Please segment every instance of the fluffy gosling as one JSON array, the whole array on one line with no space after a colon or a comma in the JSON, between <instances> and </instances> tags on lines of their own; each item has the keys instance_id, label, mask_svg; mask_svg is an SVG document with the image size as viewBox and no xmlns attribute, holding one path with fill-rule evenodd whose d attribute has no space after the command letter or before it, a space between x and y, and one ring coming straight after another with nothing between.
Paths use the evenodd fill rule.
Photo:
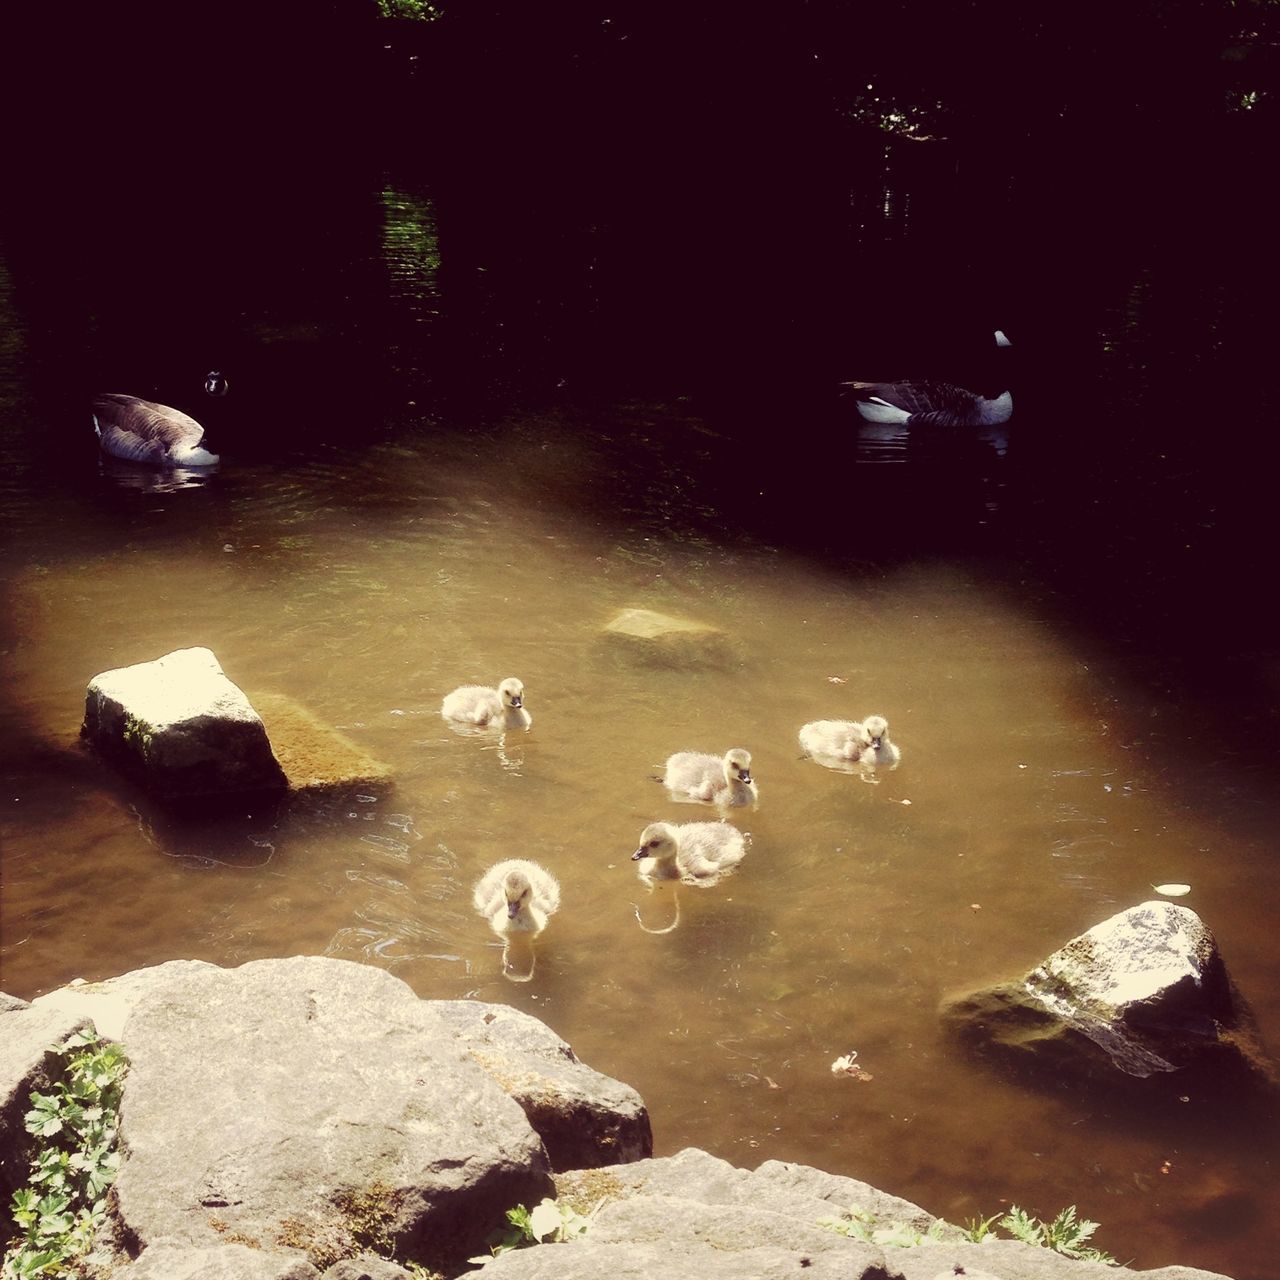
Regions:
<instances>
[{"instance_id":1,"label":"fluffy gosling","mask_svg":"<svg viewBox=\"0 0 1280 1280\"><path fill-rule=\"evenodd\" d=\"M477 912L486 918L495 933L502 936L512 933L536 935L545 928L548 917L559 908L560 890L557 879L538 864L527 860L513 859L498 863L488 869L473 890L473 903Z\"/></svg>"},{"instance_id":2,"label":"fluffy gosling","mask_svg":"<svg viewBox=\"0 0 1280 1280\"><path fill-rule=\"evenodd\" d=\"M441 713L444 718L471 725L487 726L497 722L509 728L528 727L531 723L531 716L524 704L524 687L519 679L512 677L503 680L496 688L477 686L463 686L449 693L443 700Z\"/></svg>"},{"instance_id":3,"label":"fluffy gosling","mask_svg":"<svg viewBox=\"0 0 1280 1280\"><path fill-rule=\"evenodd\" d=\"M754 802L759 794L751 772L751 755L743 748L733 748L721 758L707 753L679 752L669 757L665 764L663 782L673 796L697 801L731 805L740 805Z\"/></svg>"},{"instance_id":4,"label":"fluffy gosling","mask_svg":"<svg viewBox=\"0 0 1280 1280\"><path fill-rule=\"evenodd\" d=\"M639 845L631 859L639 863L638 872L643 878L654 880L682 880L688 883L709 884L736 867L746 854L746 840L736 828L724 822L701 822L676 825L658 821L647 826L641 834Z\"/></svg>"}]
</instances>

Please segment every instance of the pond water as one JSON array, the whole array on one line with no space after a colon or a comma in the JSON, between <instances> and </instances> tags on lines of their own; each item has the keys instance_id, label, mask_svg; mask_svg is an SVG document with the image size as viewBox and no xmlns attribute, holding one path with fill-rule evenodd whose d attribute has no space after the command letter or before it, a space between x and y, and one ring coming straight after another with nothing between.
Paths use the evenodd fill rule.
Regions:
<instances>
[{"instance_id":1,"label":"pond water","mask_svg":"<svg viewBox=\"0 0 1280 1280\"><path fill-rule=\"evenodd\" d=\"M1274 935L1276 801L1226 725L1190 732L1178 702L1139 682L1094 631L1064 623L1070 608L1007 553L1029 495L1016 436L924 449L892 434L814 427L820 453L786 455L778 438L757 451L677 399L616 398L444 416L409 402L322 406L276 446L235 427L235 374L219 471L173 486L98 461L86 428L50 459L37 445L63 428L32 402L39 381L20 340L7 355L4 524L3 886L0 945L4 989L22 997L181 956L231 965L262 957L323 953L390 969L423 996L504 1001L545 1019L590 1065L635 1085L649 1104L659 1154L694 1143L745 1167L769 1158L803 1161L865 1180L957 1221L1020 1204L1048 1218L1070 1202L1105 1225L1096 1243L1145 1267L1182 1261L1256 1280L1270 1273L1279 1208L1271 1119L1228 1124L1194 1097L1174 1114L1138 1117L1088 1092L1036 1092L956 1053L940 1034L936 1009L944 995L1021 973L1077 932L1152 895L1151 885L1184 880L1272 1043L1280 1042L1280 996ZM164 817L75 751L86 683L96 672L207 644L247 695L289 694L393 769L393 788L275 815L186 824ZM751 842L737 873L710 889L680 889L678 928L659 934L671 905L642 884L629 857L645 824L715 816L669 800L653 776L672 751L750 749L760 803L730 816ZM531 857L560 877L564 903L538 942L532 981L506 981L498 942L471 908L471 885L492 862ZM438 321L430 204L384 191L382 306L400 317L388 340L390 366L415 360L412 336ZM701 671L632 664L601 641L601 628L622 607L652 608L720 627L733 643L728 667ZM886 715L903 763L871 780L802 760L795 734L804 721ZM446 691L521 677L534 724L526 734L461 736L439 717ZM266 322L244 343L265 364L273 347L308 350L316 333ZM834 1077L830 1063L854 1050L865 1079Z\"/></svg>"}]
</instances>

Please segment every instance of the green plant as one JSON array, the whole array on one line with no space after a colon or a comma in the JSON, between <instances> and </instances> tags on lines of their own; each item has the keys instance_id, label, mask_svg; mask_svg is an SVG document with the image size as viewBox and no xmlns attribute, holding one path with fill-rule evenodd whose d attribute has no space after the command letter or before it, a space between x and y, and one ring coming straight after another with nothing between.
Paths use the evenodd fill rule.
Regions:
<instances>
[{"instance_id":1,"label":"green plant","mask_svg":"<svg viewBox=\"0 0 1280 1280\"><path fill-rule=\"evenodd\" d=\"M24 1128L42 1142L31 1161L28 1184L14 1192L11 1203L12 1218L22 1234L11 1243L0 1269L2 1280L27 1280L68 1275L76 1260L90 1253L98 1229L106 1217L106 1194L119 1169L119 1156L116 1147L119 1101L127 1063L120 1045L103 1042L92 1032L75 1034L52 1051L65 1057L65 1075L48 1094L32 1092Z\"/></svg>"},{"instance_id":2,"label":"green plant","mask_svg":"<svg viewBox=\"0 0 1280 1280\"><path fill-rule=\"evenodd\" d=\"M1096 1222L1078 1218L1075 1204L1063 1209L1048 1224L1033 1217L1014 1204L998 1224L1016 1239L1050 1249L1071 1258L1115 1264L1114 1257L1087 1244L1100 1225Z\"/></svg>"},{"instance_id":3,"label":"green plant","mask_svg":"<svg viewBox=\"0 0 1280 1280\"><path fill-rule=\"evenodd\" d=\"M961 1229L966 1240L975 1243L980 1243L989 1236L993 1235L992 1225L1000 1215L993 1215L985 1219L977 1218L967 1219Z\"/></svg>"},{"instance_id":4,"label":"green plant","mask_svg":"<svg viewBox=\"0 0 1280 1280\"><path fill-rule=\"evenodd\" d=\"M531 1210L519 1204L506 1212L508 1226L491 1233L486 1242L490 1247L490 1254L471 1258L469 1262L482 1264L512 1249L538 1244L564 1242L582 1235L588 1228L596 1210L585 1217L569 1207L546 1197Z\"/></svg>"},{"instance_id":5,"label":"green plant","mask_svg":"<svg viewBox=\"0 0 1280 1280\"><path fill-rule=\"evenodd\" d=\"M909 1224L900 1222L878 1227L875 1213L856 1207L851 1207L839 1217L827 1217L819 1220L819 1225L851 1238L884 1246L904 1248L919 1246L928 1238L935 1238L946 1229L946 1224L940 1220L932 1224L925 1234Z\"/></svg>"}]
</instances>

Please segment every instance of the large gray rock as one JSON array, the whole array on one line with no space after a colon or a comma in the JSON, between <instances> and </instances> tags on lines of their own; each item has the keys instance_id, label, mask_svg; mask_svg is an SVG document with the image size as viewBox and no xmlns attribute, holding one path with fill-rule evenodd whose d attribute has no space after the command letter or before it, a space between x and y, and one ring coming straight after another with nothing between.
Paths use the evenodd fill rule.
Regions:
<instances>
[{"instance_id":1,"label":"large gray rock","mask_svg":"<svg viewBox=\"0 0 1280 1280\"><path fill-rule=\"evenodd\" d=\"M1117 1075L1138 1079L1179 1073L1179 1088L1192 1075L1270 1086L1276 1083L1276 1069L1261 1046L1248 1008L1231 984L1213 935L1192 910L1166 901L1151 901L1117 914L1066 944L1020 981L996 985L944 1001L941 1015L951 1031L973 1047L1042 1074L1074 1073Z\"/></svg>"},{"instance_id":2,"label":"large gray rock","mask_svg":"<svg viewBox=\"0 0 1280 1280\"><path fill-rule=\"evenodd\" d=\"M988 1280L1110 1280L1139 1275L1146 1280L1227 1280L1213 1273L1177 1267L1142 1272L1070 1259L1046 1249L1010 1240L966 1241L963 1233L912 1204L858 1182L799 1165L770 1160L753 1172L739 1169L698 1149L687 1149L676 1155L613 1168L575 1171L557 1176L559 1201L594 1217L587 1233L567 1243L513 1251L486 1265L485 1274L505 1280L585 1280L589 1277L726 1280L750 1277L854 1277L863 1280L942 1280L960 1275ZM908 1248L854 1239L819 1224L850 1208L859 1209L859 1222L869 1231L891 1231L895 1239L916 1239Z\"/></svg>"},{"instance_id":3,"label":"large gray rock","mask_svg":"<svg viewBox=\"0 0 1280 1280\"><path fill-rule=\"evenodd\" d=\"M138 1259L111 1273L111 1280L318 1280L320 1273L304 1259L266 1252L237 1243L201 1247L160 1240L146 1250Z\"/></svg>"},{"instance_id":4,"label":"large gray rock","mask_svg":"<svg viewBox=\"0 0 1280 1280\"><path fill-rule=\"evenodd\" d=\"M63 1009L42 1009L0 992L0 1226L10 1227L9 1208L13 1191L26 1184L34 1142L24 1127L24 1117L30 1106L31 1092L47 1092L64 1073L63 1059L57 1051L72 1035L89 1027L89 1020L81 1013Z\"/></svg>"},{"instance_id":5,"label":"large gray rock","mask_svg":"<svg viewBox=\"0 0 1280 1280\"><path fill-rule=\"evenodd\" d=\"M229 1242L308 1259L318 1270L370 1247L438 1265L452 1265L481 1247L483 1239L514 1203L535 1203L550 1190L546 1153L522 1112L454 1041L441 1036L440 1021L401 981L375 968L324 958L255 961L235 970L181 966L165 984L154 982L138 997L122 1028L129 1061L119 1135L125 1157L115 1189L121 1231L136 1251L161 1242L205 1248Z\"/></svg>"},{"instance_id":6,"label":"large gray rock","mask_svg":"<svg viewBox=\"0 0 1280 1280\"><path fill-rule=\"evenodd\" d=\"M673 1156L655 1158L594 1173L576 1170L556 1177L560 1195L572 1198L584 1213L602 1198L606 1202L629 1197L680 1197L708 1205L759 1208L812 1223L855 1206L869 1215L873 1227L906 1224L924 1232L937 1220L918 1206L857 1181L804 1166L768 1160L755 1171L743 1170L698 1148L687 1148Z\"/></svg>"},{"instance_id":7,"label":"large gray rock","mask_svg":"<svg viewBox=\"0 0 1280 1280\"><path fill-rule=\"evenodd\" d=\"M123 1041L125 1024L140 999L163 991L182 976L220 972L219 967L206 961L177 960L137 970L106 980L94 982L78 981L36 997L31 1003L33 1008L51 1014L90 1022L102 1039Z\"/></svg>"},{"instance_id":8,"label":"large gray rock","mask_svg":"<svg viewBox=\"0 0 1280 1280\"><path fill-rule=\"evenodd\" d=\"M430 1005L479 1065L521 1106L546 1147L553 1170L579 1169L637 1161L652 1155L653 1141L649 1117L643 1101L635 1090L584 1065L566 1042L535 1018L506 1006L467 1001L438 1001Z\"/></svg>"},{"instance_id":9,"label":"large gray rock","mask_svg":"<svg viewBox=\"0 0 1280 1280\"><path fill-rule=\"evenodd\" d=\"M732 647L726 634L710 625L671 616L647 609L629 608L620 611L603 628L602 637L612 648L632 661L643 665L675 668L726 667L732 662Z\"/></svg>"},{"instance_id":10,"label":"large gray rock","mask_svg":"<svg viewBox=\"0 0 1280 1280\"><path fill-rule=\"evenodd\" d=\"M241 690L227 678L213 653L205 647L175 651L155 660L95 675L88 686L82 735L156 796L168 802L194 803L229 796L259 796L283 791L286 778L271 749L263 722Z\"/></svg>"},{"instance_id":11,"label":"large gray rock","mask_svg":"<svg viewBox=\"0 0 1280 1280\"><path fill-rule=\"evenodd\" d=\"M548 1245L505 1253L485 1266L484 1275L491 1280L689 1280L692 1276L712 1280L903 1280L902 1271L888 1264L877 1248L846 1240L846 1247L814 1255L778 1246L756 1246L743 1239L731 1253L713 1244L677 1239L619 1243L599 1243L588 1237L561 1245Z\"/></svg>"}]
</instances>

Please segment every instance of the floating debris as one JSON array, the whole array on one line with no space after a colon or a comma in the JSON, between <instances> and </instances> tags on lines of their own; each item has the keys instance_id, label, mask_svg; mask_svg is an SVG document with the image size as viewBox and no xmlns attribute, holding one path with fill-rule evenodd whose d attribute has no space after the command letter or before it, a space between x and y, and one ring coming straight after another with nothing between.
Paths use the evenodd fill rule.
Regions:
<instances>
[{"instance_id":1,"label":"floating debris","mask_svg":"<svg viewBox=\"0 0 1280 1280\"><path fill-rule=\"evenodd\" d=\"M864 1070L856 1061L858 1055L856 1049L836 1059L831 1065L830 1070L834 1075L846 1075L864 1082L869 1082L873 1079L872 1075Z\"/></svg>"},{"instance_id":2,"label":"floating debris","mask_svg":"<svg viewBox=\"0 0 1280 1280\"><path fill-rule=\"evenodd\" d=\"M1158 885L1152 885L1153 890L1166 896L1175 897L1186 896L1191 890L1190 884L1174 883L1166 883Z\"/></svg>"}]
</instances>

